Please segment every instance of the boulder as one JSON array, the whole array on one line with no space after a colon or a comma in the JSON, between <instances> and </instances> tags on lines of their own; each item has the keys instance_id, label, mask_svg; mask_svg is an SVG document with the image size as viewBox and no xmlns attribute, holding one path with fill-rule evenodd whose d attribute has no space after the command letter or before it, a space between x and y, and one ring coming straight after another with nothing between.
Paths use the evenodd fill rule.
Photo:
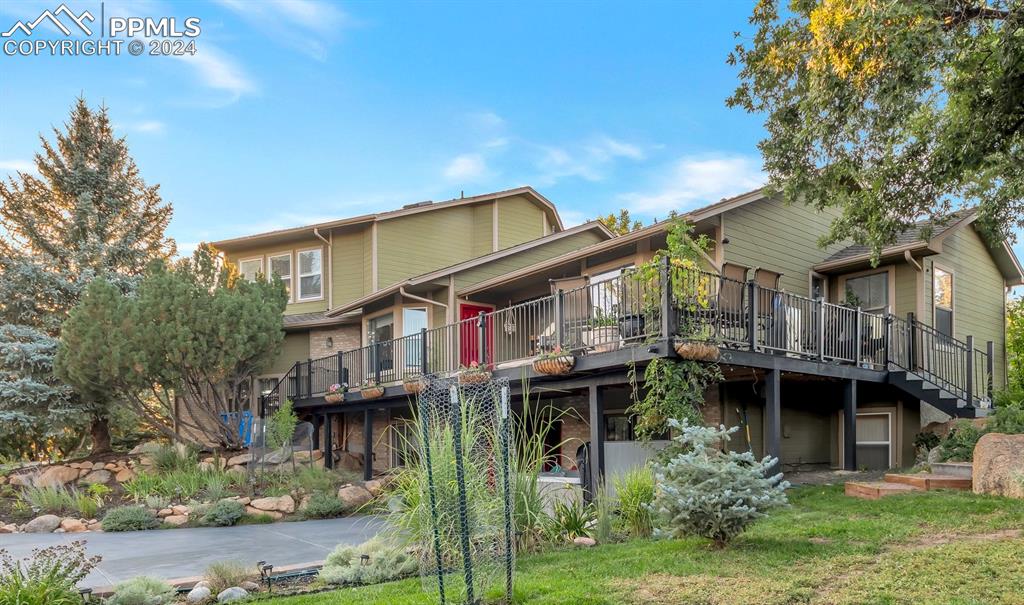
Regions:
<instances>
[{"instance_id":1,"label":"boulder","mask_svg":"<svg viewBox=\"0 0 1024 605\"><path fill-rule=\"evenodd\" d=\"M175 526L180 526L184 525L188 522L189 518L187 515L170 515L163 518L163 522Z\"/></svg>"},{"instance_id":2,"label":"boulder","mask_svg":"<svg viewBox=\"0 0 1024 605\"><path fill-rule=\"evenodd\" d=\"M349 485L339 489L337 496L348 510L355 510L367 504L373 499L373 495L364 487L353 485Z\"/></svg>"},{"instance_id":3,"label":"boulder","mask_svg":"<svg viewBox=\"0 0 1024 605\"><path fill-rule=\"evenodd\" d=\"M90 521L87 525L88 531L102 531L102 522L98 521Z\"/></svg>"},{"instance_id":4,"label":"boulder","mask_svg":"<svg viewBox=\"0 0 1024 605\"><path fill-rule=\"evenodd\" d=\"M596 545L596 541L592 538L583 536L579 536L574 539L573 542L574 545L584 547L592 547Z\"/></svg>"},{"instance_id":5,"label":"boulder","mask_svg":"<svg viewBox=\"0 0 1024 605\"><path fill-rule=\"evenodd\" d=\"M68 533L77 533L87 531L87 524L81 520L72 518L65 518L60 523L60 528L64 529Z\"/></svg>"},{"instance_id":6,"label":"boulder","mask_svg":"<svg viewBox=\"0 0 1024 605\"><path fill-rule=\"evenodd\" d=\"M253 508L263 511L272 511L289 514L295 512L295 501L289 494L284 496L259 498L251 501L249 505Z\"/></svg>"},{"instance_id":7,"label":"boulder","mask_svg":"<svg viewBox=\"0 0 1024 605\"><path fill-rule=\"evenodd\" d=\"M60 517L51 514L47 514L35 518L25 524L23 531L27 533L49 533L59 528L61 521Z\"/></svg>"},{"instance_id":8,"label":"boulder","mask_svg":"<svg viewBox=\"0 0 1024 605\"><path fill-rule=\"evenodd\" d=\"M171 507L171 509L174 515L189 515L191 511L189 506L184 505L175 505Z\"/></svg>"},{"instance_id":9,"label":"boulder","mask_svg":"<svg viewBox=\"0 0 1024 605\"><path fill-rule=\"evenodd\" d=\"M253 506L245 506L246 513L250 515L268 515L275 520L280 520L284 516L282 513L274 511L266 511L252 507Z\"/></svg>"},{"instance_id":10,"label":"boulder","mask_svg":"<svg viewBox=\"0 0 1024 605\"><path fill-rule=\"evenodd\" d=\"M260 590L260 586L254 582L250 581L244 581L239 584L239 588L240 587L249 592L256 592Z\"/></svg>"},{"instance_id":11,"label":"boulder","mask_svg":"<svg viewBox=\"0 0 1024 605\"><path fill-rule=\"evenodd\" d=\"M128 453L131 455L138 455L155 452L160 449L161 445L158 441L150 441L148 442L144 442L137 445Z\"/></svg>"},{"instance_id":12,"label":"boulder","mask_svg":"<svg viewBox=\"0 0 1024 605\"><path fill-rule=\"evenodd\" d=\"M368 481L365 481L363 485L374 497L379 496L384 490L384 482L380 480L372 480Z\"/></svg>"},{"instance_id":13,"label":"boulder","mask_svg":"<svg viewBox=\"0 0 1024 605\"><path fill-rule=\"evenodd\" d=\"M79 470L61 465L50 467L43 472L35 483L37 486L61 486L76 480L79 476Z\"/></svg>"},{"instance_id":14,"label":"boulder","mask_svg":"<svg viewBox=\"0 0 1024 605\"><path fill-rule=\"evenodd\" d=\"M102 462L94 462L91 466L92 471L93 470L102 470L106 467L106 463Z\"/></svg>"},{"instance_id":15,"label":"boulder","mask_svg":"<svg viewBox=\"0 0 1024 605\"><path fill-rule=\"evenodd\" d=\"M227 472L232 472L245 475L247 471L245 466L241 465L234 465L229 468Z\"/></svg>"},{"instance_id":16,"label":"boulder","mask_svg":"<svg viewBox=\"0 0 1024 605\"><path fill-rule=\"evenodd\" d=\"M226 466L232 467L242 465L249 463L253 459L250 453L246 453L244 454L240 454L227 459Z\"/></svg>"},{"instance_id":17,"label":"boulder","mask_svg":"<svg viewBox=\"0 0 1024 605\"><path fill-rule=\"evenodd\" d=\"M110 471L101 469L99 470L93 470L86 475L81 480L82 482L90 484L96 484L94 483L104 484L108 483L113 477Z\"/></svg>"},{"instance_id":18,"label":"boulder","mask_svg":"<svg viewBox=\"0 0 1024 605\"><path fill-rule=\"evenodd\" d=\"M252 499L250 497L244 496L237 496L232 498L230 498L238 502L243 505L249 505Z\"/></svg>"},{"instance_id":19,"label":"boulder","mask_svg":"<svg viewBox=\"0 0 1024 605\"><path fill-rule=\"evenodd\" d=\"M247 591L240 587L230 587L221 592L217 596L217 603L226 603L244 599L249 596Z\"/></svg>"},{"instance_id":20,"label":"boulder","mask_svg":"<svg viewBox=\"0 0 1024 605\"><path fill-rule=\"evenodd\" d=\"M262 459L262 463L269 465L279 465L289 460L292 454L289 450L282 448L266 454Z\"/></svg>"},{"instance_id":21,"label":"boulder","mask_svg":"<svg viewBox=\"0 0 1024 605\"><path fill-rule=\"evenodd\" d=\"M125 468L117 472L115 476L115 480L120 483L126 482L134 478L135 474L132 470Z\"/></svg>"},{"instance_id":22,"label":"boulder","mask_svg":"<svg viewBox=\"0 0 1024 605\"><path fill-rule=\"evenodd\" d=\"M17 529L17 526L13 524L0 524L0 534L5 534L16 533Z\"/></svg>"},{"instance_id":23,"label":"boulder","mask_svg":"<svg viewBox=\"0 0 1024 605\"><path fill-rule=\"evenodd\" d=\"M338 465L340 469L352 472L362 472L363 468L363 459L362 455L353 454L353 453L346 452L341 455Z\"/></svg>"},{"instance_id":24,"label":"boulder","mask_svg":"<svg viewBox=\"0 0 1024 605\"><path fill-rule=\"evenodd\" d=\"M174 514L173 510L169 508L165 508L158 511L157 514L158 517L163 518L170 516Z\"/></svg>"},{"instance_id":25,"label":"boulder","mask_svg":"<svg viewBox=\"0 0 1024 605\"><path fill-rule=\"evenodd\" d=\"M211 589L206 586L196 586L188 593L186 599L188 603L198 604L206 602L212 595Z\"/></svg>"},{"instance_id":26,"label":"boulder","mask_svg":"<svg viewBox=\"0 0 1024 605\"><path fill-rule=\"evenodd\" d=\"M980 438L974 450L972 476L974 493L997 495L1015 498L1024 499L1024 435L1012 435L996 433L987 433Z\"/></svg>"},{"instance_id":27,"label":"boulder","mask_svg":"<svg viewBox=\"0 0 1024 605\"><path fill-rule=\"evenodd\" d=\"M115 463L106 463L103 468L106 470L111 471L116 471L119 467L119 465Z\"/></svg>"},{"instance_id":28,"label":"boulder","mask_svg":"<svg viewBox=\"0 0 1024 605\"><path fill-rule=\"evenodd\" d=\"M26 487L34 485L37 475L33 473L21 473L9 477L9 483L12 485Z\"/></svg>"}]
</instances>

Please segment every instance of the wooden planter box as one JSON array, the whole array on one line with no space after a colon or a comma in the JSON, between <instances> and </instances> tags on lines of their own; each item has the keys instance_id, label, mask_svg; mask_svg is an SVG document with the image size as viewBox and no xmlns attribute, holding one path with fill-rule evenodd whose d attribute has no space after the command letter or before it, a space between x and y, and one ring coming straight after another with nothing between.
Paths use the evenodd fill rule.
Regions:
<instances>
[{"instance_id":1,"label":"wooden planter box","mask_svg":"<svg viewBox=\"0 0 1024 605\"><path fill-rule=\"evenodd\" d=\"M458 376L460 384L478 384L486 382L491 379L491 372L487 371L476 371L472 372L460 372Z\"/></svg>"},{"instance_id":2,"label":"wooden planter box","mask_svg":"<svg viewBox=\"0 0 1024 605\"><path fill-rule=\"evenodd\" d=\"M415 379L410 379L403 381L403 387L406 393L411 394L418 394L426 390L429 386L429 381L423 377L418 377Z\"/></svg>"},{"instance_id":3,"label":"wooden planter box","mask_svg":"<svg viewBox=\"0 0 1024 605\"><path fill-rule=\"evenodd\" d=\"M339 403L344 401L344 392L338 392L336 393L329 393L324 395L325 401L329 403Z\"/></svg>"},{"instance_id":4,"label":"wooden planter box","mask_svg":"<svg viewBox=\"0 0 1024 605\"><path fill-rule=\"evenodd\" d=\"M719 358L719 348L715 345L710 343L689 341L681 341L676 343L674 347L677 354L684 359L700 361L717 361Z\"/></svg>"},{"instance_id":5,"label":"wooden planter box","mask_svg":"<svg viewBox=\"0 0 1024 605\"><path fill-rule=\"evenodd\" d=\"M380 398L384 395L385 390L383 386L379 386L375 387L372 387L360 389L360 391L362 398L368 400Z\"/></svg>"},{"instance_id":6,"label":"wooden planter box","mask_svg":"<svg viewBox=\"0 0 1024 605\"><path fill-rule=\"evenodd\" d=\"M557 357L547 357L534 360L533 367L536 372L547 375L564 375L569 373L575 365L575 357L571 355L562 355Z\"/></svg>"}]
</instances>

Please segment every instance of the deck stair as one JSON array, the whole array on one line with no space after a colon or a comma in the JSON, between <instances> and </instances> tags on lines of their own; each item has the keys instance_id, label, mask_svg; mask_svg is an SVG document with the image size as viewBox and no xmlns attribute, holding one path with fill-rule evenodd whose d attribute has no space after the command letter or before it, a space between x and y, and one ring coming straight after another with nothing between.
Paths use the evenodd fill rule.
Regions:
<instances>
[{"instance_id":1,"label":"deck stair","mask_svg":"<svg viewBox=\"0 0 1024 605\"><path fill-rule=\"evenodd\" d=\"M944 387L915 373L893 367L889 372L887 380L891 384L917 399L925 401L941 411L954 417L964 417L969 418L986 416L989 410L981 405L973 405Z\"/></svg>"},{"instance_id":2,"label":"deck stair","mask_svg":"<svg viewBox=\"0 0 1024 605\"><path fill-rule=\"evenodd\" d=\"M927 491L939 489L972 490L972 480L970 474L970 464L959 464L952 468L947 468L933 465L943 472L921 473L890 473L886 474L883 481L850 481L845 484L845 495L858 498L874 500L887 496L919 491Z\"/></svg>"}]
</instances>

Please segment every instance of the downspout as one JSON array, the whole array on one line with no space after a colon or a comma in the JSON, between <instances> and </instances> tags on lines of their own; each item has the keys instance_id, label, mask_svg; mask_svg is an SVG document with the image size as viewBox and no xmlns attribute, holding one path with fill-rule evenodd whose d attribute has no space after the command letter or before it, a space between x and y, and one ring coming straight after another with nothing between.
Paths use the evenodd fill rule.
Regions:
<instances>
[{"instance_id":1,"label":"downspout","mask_svg":"<svg viewBox=\"0 0 1024 605\"><path fill-rule=\"evenodd\" d=\"M911 265L917 272L917 284L915 288L915 293L916 303L914 309L915 314L918 320L924 319L924 302L925 290L923 266L914 259L909 249L904 251L904 257L907 263Z\"/></svg>"},{"instance_id":2,"label":"downspout","mask_svg":"<svg viewBox=\"0 0 1024 605\"><path fill-rule=\"evenodd\" d=\"M402 296L408 298L418 301L439 306L447 310L449 308L447 304L437 301L415 295L409 293L405 291L404 287L400 287L399 291Z\"/></svg>"},{"instance_id":3,"label":"downspout","mask_svg":"<svg viewBox=\"0 0 1024 605\"><path fill-rule=\"evenodd\" d=\"M333 246L332 242L333 238L333 230L330 235L330 240L324 238L320 233L318 228L314 227L313 232L315 236L326 244L328 248L327 262L326 265L327 274L331 278L323 280L328 290L327 294L328 310L333 309L333 275L332 268Z\"/></svg>"},{"instance_id":4,"label":"downspout","mask_svg":"<svg viewBox=\"0 0 1024 605\"><path fill-rule=\"evenodd\" d=\"M915 268L918 273L922 272L923 268L913 257L910 250L904 250L904 254L905 260Z\"/></svg>"}]
</instances>

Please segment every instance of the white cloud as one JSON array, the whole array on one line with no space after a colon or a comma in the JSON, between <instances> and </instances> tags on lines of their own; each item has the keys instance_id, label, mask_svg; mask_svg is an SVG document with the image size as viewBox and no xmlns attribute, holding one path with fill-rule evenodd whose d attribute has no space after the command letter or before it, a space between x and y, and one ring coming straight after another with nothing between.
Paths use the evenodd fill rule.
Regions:
<instances>
[{"instance_id":1,"label":"white cloud","mask_svg":"<svg viewBox=\"0 0 1024 605\"><path fill-rule=\"evenodd\" d=\"M13 175L17 172L36 174L36 167L34 162L30 161L13 159L15 160L0 160L0 171L5 171L12 175Z\"/></svg>"},{"instance_id":2,"label":"white cloud","mask_svg":"<svg viewBox=\"0 0 1024 605\"><path fill-rule=\"evenodd\" d=\"M697 156L684 156L671 165L659 185L650 191L625 193L619 196L621 200L632 212L642 214L666 214L670 209L682 212L763 186L765 178L761 170L759 158L737 155L706 154Z\"/></svg>"},{"instance_id":3,"label":"white cloud","mask_svg":"<svg viewBox=\"0 0 1024 605\"><path fill-rule=\"evenodd\" d=\"M482 155L474 153L468 153L457 156L449 162L444 171L444 175L447 179L455 181L475 181L480 179L488 173L486 161Z\"/></svg>"},{"instance_id":4,"label":"white cloud","mask_svg":"<svg viewBox=\"0 0 1024 605\"><path fill-rule=\"evenodd\" d=\"M237 101L242 95L255 93L257 89L255 84L236 61L228 55L206 42L194 55L183 55L179 57L194 69L201 83L210 88L228 93L230 96L225 100L221 100L221 104L227 104Z\"/></svg>"},{"instance_id":5,"label":"white cloud","mask_svg":"<svg viewBox=\"0 0 1024 605\"><path fill-rule=\"evenodd\" d=\"M480 129L489 130L493 130L503 128L506 122L500 115L492 111L484 111L469 114L468 118L471 124Z\"/></svg>"},{"instance_id":6,"label":"white cloud","mask_svg":"<svg viewBox=\"0 0 1024 605\"><path fill-rule=\"evenodd\" d=\"M595 159L605 161L621 157L636 160L645 160L646 154L640 146L633 144L617 140L607 136L601 136L585 147L588 154Z\"/></svg>"},{"instance_id":7,"label":"white cloud","mask_svg":"<svg viewBox=\"0 0 1024 605\"><path fill-rule=\"evenodd\" d=\"M163 133L166 127L164 123L156 120L150 120L141 122L129 127L139 132L148 133Z\"/></svg>"},{"instance_id":8,"label":"white cloud","mask_svg":"<svg viewBox=\"0 0 1024 605\"><path fill-rule=\"evenodd\" d=\"M220 5L236 13L262 31L277 43L294 48L315 59L322 61L326 59L328 47L339 35L342 29L351 25L352 21L346 13L331 3L308 0L265 0L261 2L234 0L217 0Z\"/></svg>"}]
</instances>

